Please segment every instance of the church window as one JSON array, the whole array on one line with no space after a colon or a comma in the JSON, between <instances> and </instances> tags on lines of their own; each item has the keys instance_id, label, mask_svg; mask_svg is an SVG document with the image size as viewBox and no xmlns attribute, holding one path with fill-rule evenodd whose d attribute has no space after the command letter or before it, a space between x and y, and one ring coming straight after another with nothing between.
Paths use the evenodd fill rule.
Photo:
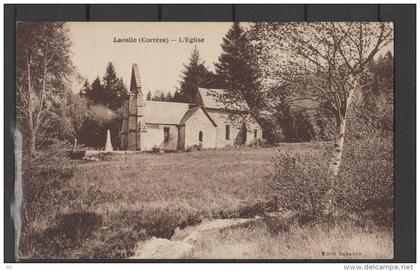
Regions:
<instances>
[{"instance_id":1,"label":"church window","mask_svg":"<svg viewBox=\"0 0 420 271\"><path fill-rule=\"evenodd\" d=\"M164 143L169 143L170 129L169 127L164 127Z\"/></svg>"},{"instance_id":2,"label":"church window","mask_svg":"<svg viewBox=\"0 0 420 271\"><path fill-rule=\"evenodd\" d=\"M258 134L258 133L257 129L254 129L254 139L256 139Z\"/></svg>"},{"instance_id":3,"label":"church window","mask_svg":"<svg viewBox=\"0 0 420 271\"><path fill-rule=\"evenodd\" d=\"M225 138L226 140L230 140L230 126L228 125L226 125L225 130Z\"/></svg>"},{"instance_id":4,"label":"church window","mask_svg":"<svg viewBox=\"0 0 420 271\"><path fill-rule=\"evenodd\" d=\"M202 143L203 141L203 133L201 130L199 133L199 143Z\"/></svg>"}]
</instances>

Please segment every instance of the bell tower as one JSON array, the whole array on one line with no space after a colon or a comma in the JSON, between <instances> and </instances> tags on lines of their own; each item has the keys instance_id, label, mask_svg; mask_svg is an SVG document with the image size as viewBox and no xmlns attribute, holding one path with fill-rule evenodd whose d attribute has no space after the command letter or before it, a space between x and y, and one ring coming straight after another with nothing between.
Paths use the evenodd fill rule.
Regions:
<instances>
[{"instance_id":1,"label":"bell tower","mask_svg":"<svg viewBox=\"0 0 420 271\"><path fill-rule=\"evenodd\" d=\"M133 64L132 68L130 85L130 89L128 97L124 102L124 118L122 128L122 148L126 150L136 151L141 150L141 133L145 131L145 125L143 117L145 103L143 99L143 93L142 93L140 76L137 64Z\"/></svg>"}]
</instances>

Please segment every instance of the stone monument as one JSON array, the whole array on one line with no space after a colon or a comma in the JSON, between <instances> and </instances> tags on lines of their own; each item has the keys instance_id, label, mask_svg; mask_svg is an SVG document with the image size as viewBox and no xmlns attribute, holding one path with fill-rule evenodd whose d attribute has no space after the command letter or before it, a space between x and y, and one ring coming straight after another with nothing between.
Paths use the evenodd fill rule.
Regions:
<instances>
[{"instance_id":1,"label":"stone monument","mask_svg":"<svg viewBox=\"0 0 420 271\"><path fill-rule=\"evenodd\" d=\"M106 152L110 152L114 150L113 149L111 141L110 131L108 128L107 133L107 137L105 146L105 150Z\"/></svg>"}]
</instances>

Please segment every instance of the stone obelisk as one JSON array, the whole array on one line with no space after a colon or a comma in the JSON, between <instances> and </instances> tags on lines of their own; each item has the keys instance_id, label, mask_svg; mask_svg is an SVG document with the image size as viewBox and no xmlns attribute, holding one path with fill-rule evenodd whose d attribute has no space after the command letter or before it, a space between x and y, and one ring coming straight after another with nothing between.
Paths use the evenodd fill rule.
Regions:
<instances>
[{"instance_id":1,"label":"stone obelisk","mask_svg":"<svg viewBox=\"0 0 420 271\"><path fill-rule=\"evenodd\" d=\"M110 131L108 128L107 133L107 137L105 147L105 151L109 152L113 151L113 149L111 141Z\"/></svg>"}]
</instances>

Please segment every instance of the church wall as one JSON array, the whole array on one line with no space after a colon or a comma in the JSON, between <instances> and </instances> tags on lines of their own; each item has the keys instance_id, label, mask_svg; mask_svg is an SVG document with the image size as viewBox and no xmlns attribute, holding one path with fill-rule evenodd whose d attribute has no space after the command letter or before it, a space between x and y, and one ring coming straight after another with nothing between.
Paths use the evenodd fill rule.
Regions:
<instances>
[{"instance_id":1,"label":"church wall","mask_svg":"<svg viewBox=\"0 0 420 271\"><path fill-rule=\"evenodd\" d=\"M199 136L200 130L202 133L202 148L216 148L216 128L201 109L195 112L187 121L185 124L185 148L196 145L200 144Z\"/></svg>"},{"instance_id":2,"label":"church wall","mask_svg":"<svg viewBox=\"0 0 420 271\"><path fill-rule=\"evenodd\" d=\"M243 122L243 118L238 117L233 119L229 118L229 113L223 112L216 110L207 110L212 119L216 122L217 126L216 135L216 147L221 148L229 146L233 146L239 144L243 144L242 126ZM262 130L259 124L254 121L249 121L248 118L246 128L247 132L245 145L254 141L254 130L257 130L257 138L262 138ZM229 139L226 139L226 125L229 125L229 129L230 131L229 135Z\"/></svg>"},{"instance_id":3,"label":"church wall","mask_svg":"<svg viewBox=\"0 0 420 271\"><path fill-rule=\"evenodd\" d=\"M241 122L238 120L233 120L229 119L229 114L225 113L220 113L216 111L217 112L208 112L210 116L215 122L217 124L216 133L216 148L221 148L229 146L234 146L241 127ZM226 139L226 125L229 125L230 128L229 139Z\"/></svg>"},{"instance_id":4,"label":"church wall","mask_svg":"<svg viewBox=\"0 0 420 271\"><path fill-rule=\"evenodd\" d=\"M167 150L174 151L177 149L178 141L178 125L153 124L146 124L146 131L141 133L141 151L151 151L154 147L158 147L164 149L162 150ZM169 129L169 141L164 143L164 135L165 127Z\"/></svg>"},{"instance_id":5,"label":"church wall","mask_svg":"<svg viewBox=\"0 0 420 271\"><path fill-rule=\"evenodd\" d=\"M185 132L186 130L185 125L181 125L180 127L179 125L178 134L178 149L180 150L184 150L185 148Z\"/></svg>"},{"instance_id":6,"label":"church wall","mask_svg":"<svg viewBox=\"0 0 420 271\"><path fill-rule=\"evenodd\" d=\"M248 127L247 130L248 134L247 135L247 139L246 144L249 144L253 142L257 139L262 139L262 130L261 126L258 123L254 122L250 122L252 123L248 123ZM254 131L256 131L256 136L255 138Z\"/></svg>"}]
</instances>

